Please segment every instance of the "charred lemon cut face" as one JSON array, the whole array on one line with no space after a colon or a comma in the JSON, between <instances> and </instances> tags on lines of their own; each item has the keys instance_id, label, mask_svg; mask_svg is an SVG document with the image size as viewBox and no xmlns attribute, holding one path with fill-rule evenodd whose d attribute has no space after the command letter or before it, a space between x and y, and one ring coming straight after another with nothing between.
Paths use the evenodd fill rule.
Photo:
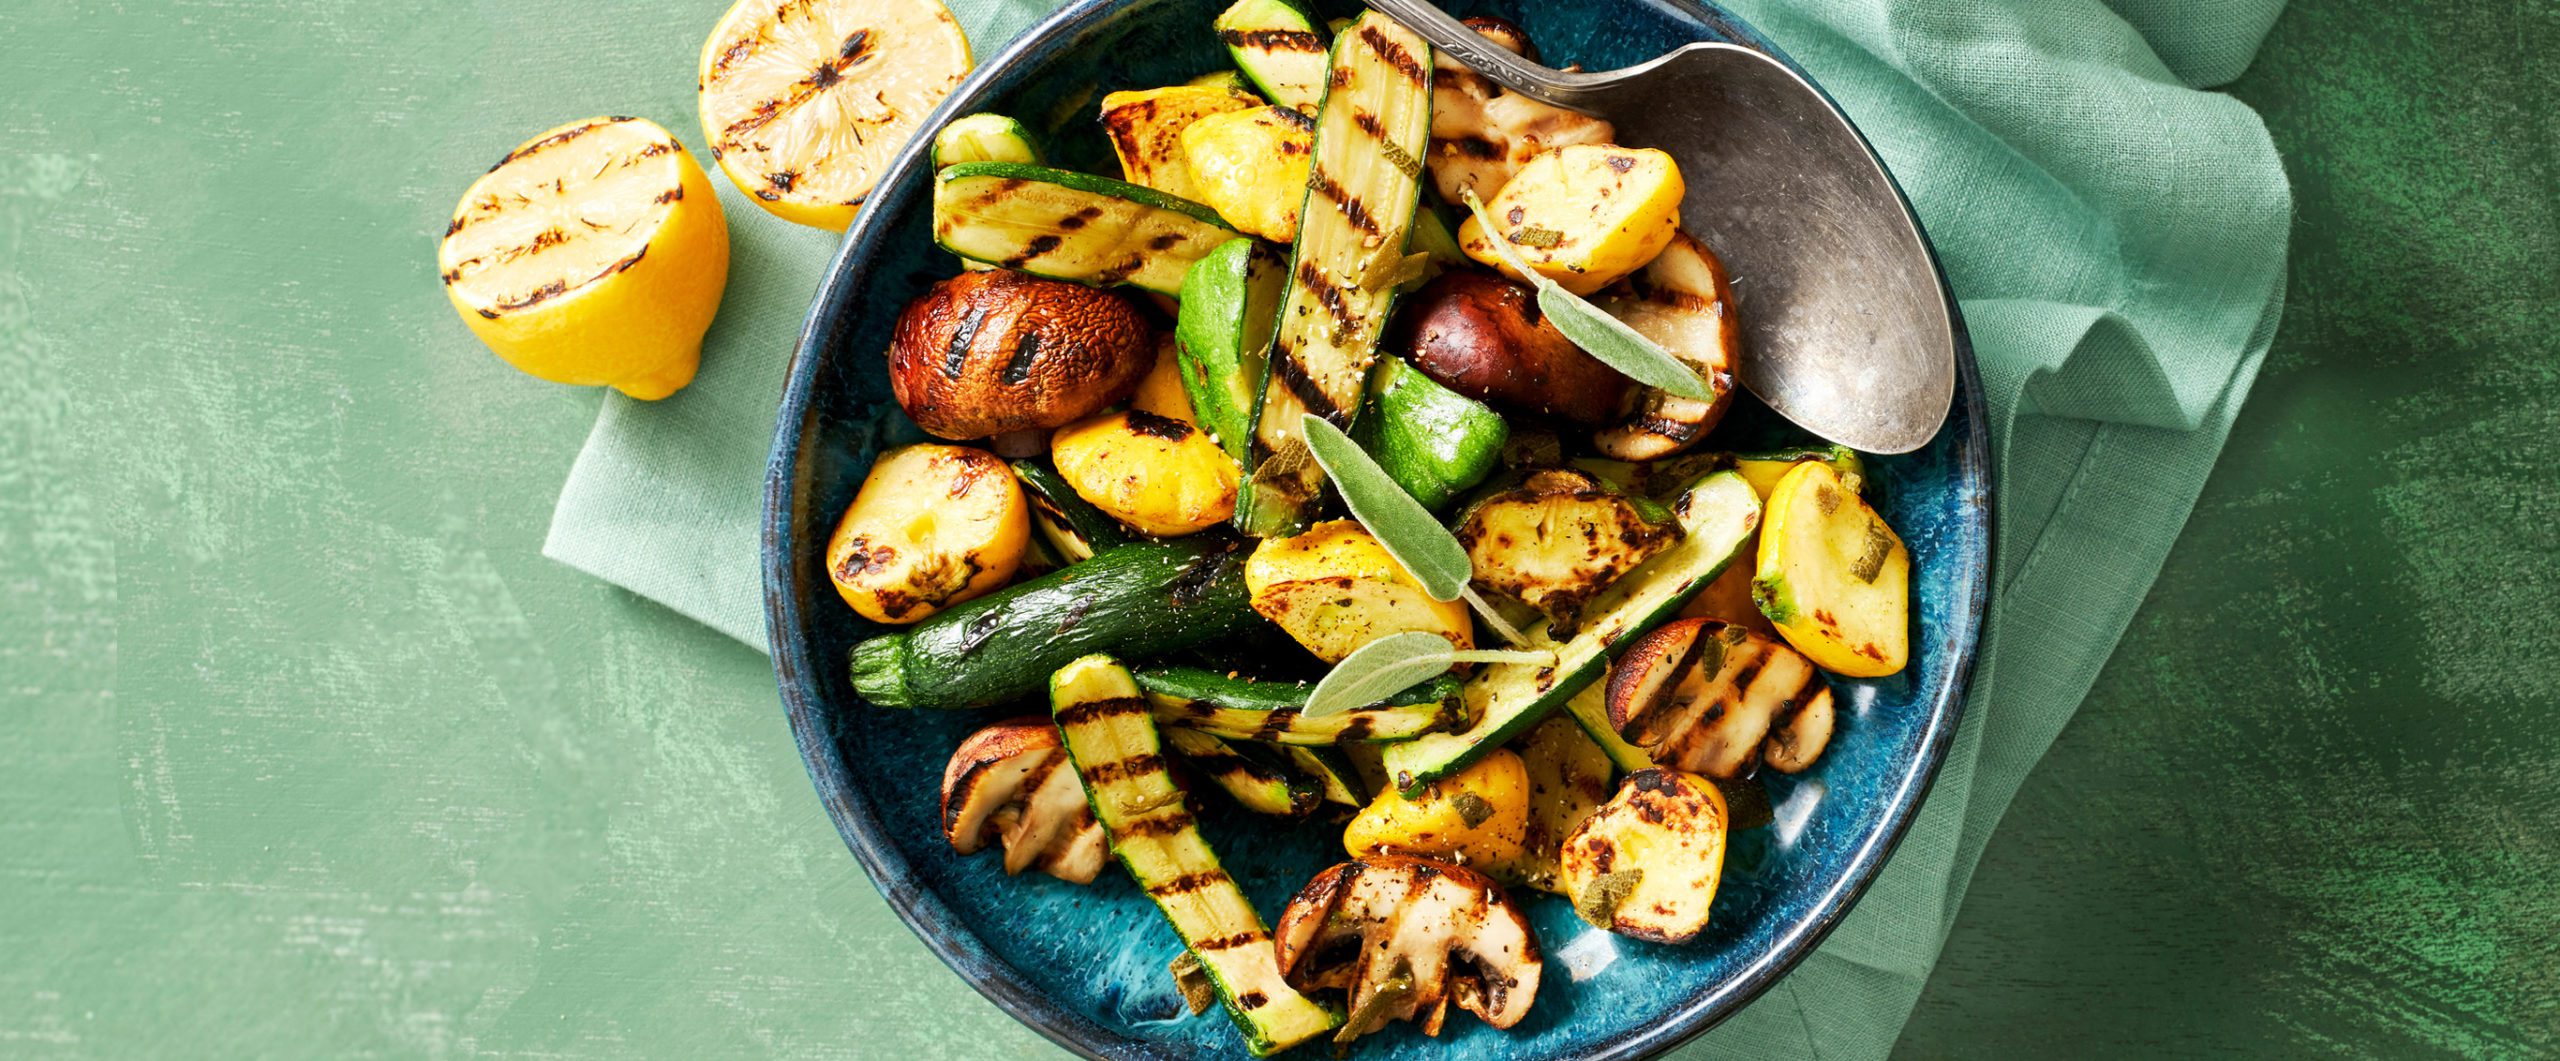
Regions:
<instances>
[{"instance_id":1,"label":"charred lemon cut face","mask_svg":"<svg viewBox=\"0 0 2560 1061\"><path fill-rule=\"evenodd\" d=\"M699 165L664 128L639 118L597 117L554 128L518 146L466 191L439 246L438 269L450 300L475 335L515 367L540 378L570 384L612 386L642 400L666 397L690 381L698 364L701 341L722 296L728 261L727 232L714 192Z\"/></svg>"},{"instance_id":2,"label":"charred lemon cut face","mask_svg":"<svg viewBox=\"0 0 2560 1061\"><path fill-rule=\"evenodd\" d=\"M739 0L706 40L699 71L699 111L714 156L732 180L771 213L797 223L841 231L847 227L890 160L973 66L967 40L948 10L936 0Z\"/></svg>"}]
</instances>

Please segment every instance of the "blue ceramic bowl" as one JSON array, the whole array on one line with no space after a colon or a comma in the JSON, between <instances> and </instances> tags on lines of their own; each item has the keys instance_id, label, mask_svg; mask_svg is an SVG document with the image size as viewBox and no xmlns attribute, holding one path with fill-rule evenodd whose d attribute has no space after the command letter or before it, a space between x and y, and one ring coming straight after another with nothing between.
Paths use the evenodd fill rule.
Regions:
<instances>
[{"instance_id":1,"label":"blue ceramic bowl","mask_svg":"<svg viewBox=\"0 0 2560 1061\"><path fill-rule=\"evenodd\" d=\"M1189 1018L1165 971L1180 944L1145 897L1119 872L1080 888L1041 876L1005 877L995 857L958 858L937 831L941 765L965 733L1006 712L938 713L876 709L849 688L847 649L877 629L840 604L823 569L826 540L879 450L922 437L891 400L882 355L899 308L955 268L929 240L929 168L921 138L893 165L848 235L810 315L790 376L768 475L765 581L774 661L792 729L827 811L879 890L919 936L976 989L1052 1040L1087 1056L1118 1059L1240 1056L1239 1038L1220 1013ZM1828 754L1805 775L1770 778L1777 824L1737 835L1709 929L1691 946L1659 946L1596 933L1551 897L1528 901L1550 965L1532 1016L1506 1034L1460 1015L1435 1042L1399 1024L1362 1043L1366 1059L1629 1058L1653 1055L1699 1033L1758 995L1813 948L1862 892L1911 819L1954 731L1978 633L1989 561L1987 461L1979 386L1968 350L1960 358L1960 395L1940 437L1922 452L1873 461L1887 517L1912 546L1917 600L1913 661L1905 673L1879 681L1834 681L1844 710ZM1061 165L1114 172L1091 114L1102 92L1170 84L1229 64L1207 26L1227 0L1078 0L979 69L942 109L946 116L989 109L1015 115L1045 133ZM1776 51L1731 15L1681 0L1482 3L1460 14L1501 14L1523 24L1551 62L1614 68L1695 40L1725 40ZM1336 831L1223 818L1211 807L1203 827L1268 920L1299 885L1341 856ZM1719 445L1772 441L1786 429L1746 399L1720 431Z\"/></svg>"}]
</instances>

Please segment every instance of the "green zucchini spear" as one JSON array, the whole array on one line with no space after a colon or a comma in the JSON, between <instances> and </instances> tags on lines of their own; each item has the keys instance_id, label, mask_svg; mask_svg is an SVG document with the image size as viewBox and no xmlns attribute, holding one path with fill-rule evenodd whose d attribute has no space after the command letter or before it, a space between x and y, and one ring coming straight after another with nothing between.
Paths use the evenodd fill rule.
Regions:
<instances>
[{"instance_id":1,"label":"green zucchini spear","mask_svg":"<svg viewBox=\"0 0 2560 1061\"><path fill-rule=\"evenodd\" d=\"M1182 285L1176 332L1182 380L1200 424L1243 470L1253 468L1254 421L1267 373L1267 359L1286 278L1286 264L1279 254L1254 239L1240 237L1217 247L1192 265Z\"/></svg>"},{"instance_id":2,"label":"green zucchini spear","mask_svg":"<svg viewBox=\"0 0 2560 1061\"><path fill-rule=\"evenodd\" d=\"M1340 1014L1298 993L1283 979L1268 928L1197 828L1182 792L1169 777L1157 726L1128 671L1107 655L1078 658L1055 673L1050 682L1051 709L1089 800L1115 854L1137 884L1149 895L1203 968L1254 1057L1265 1056L1327 1032L1341 1023Z\"/></svg>"},{"instance_id":3,"label":"green zucchini spear","mask_svg":"<svg viewBox=\"0 0 2560 1061\"><path fill-rule=\"evenodd\" d=\"M1761 504L1746 481L1736 472L1711 473L1684 492L1672 506L1683 535L1680 541L1614 582L1584 606L1575 635L1559 644L1547 637L1544 626L1530 630L1528 647L1556 652L1553 665L1487 664L1466 681L1462 696L1475 721L1463 732L1431 734L1387 747L1382 759L1395 786L1410 791L1454 772L1525 731L1603 675L1609 660L1637 637L1670 618L1730 563L1759 525Z\"/></svg>"},{"instance_id":4,"label":"green zucchini spear","mask_svg":"<svg viewBox=\"0 0 2560 1061\"><path fill-rule=\"evenodd\" d=\"M1263 623L1251 608L1243 574L1243 553L1232 543L1195 537L1124 545L1040 577L944 610L918 624L857 643L851 654L851 680L855 692L878 707L962 710L990 706L1037 692L1055 668L1093 651L1169 652L1230 636Z\"/></svg>"},{"instance_id":5,"label":"green zucchini spear","mask_svg":"<svg viewBox=\"0 0 2560 1061\"><path fill-rule=\"evenodd\" d=\"M1327 48L1324 31L1317 26L1310 11L1292 0L1240 0L1220 14L1212 25L1238 67L1267 100L1277 105L1313 110L1324 96L1327 67Z\"/></svg>"},{"instance_id":6,"label":"green zucchini spear","mask_svg":"<svg viewBox=\"0 0 2560 1061\"><path fill-rule=\"evenodd\" d=\"M969 162L945 168L936 175L933 204L934 237L941 247L962 257L1044 277L1102 286L1124 283L1168 295L1177 294L1192 262L1238 235L1210 207L1140 186L1109 178L1016 162Z\"/></svg>"},{"instance_id":7,"label":"green zucchini spear","mask_svg":"<svg viewBox=\"0 0 2560 1061\"><path fill-rule=\"evenodd\" d=\"M1304 746L1404 740L1429 732L1457 728L1466 722L1458 707L1459 682L1445 674L1389 698L1379 705L1310 718L1300 715L1313 686L1302 682L1249 680L1197 668L1169 667L1141 671L1136 679L1149 699L1159 723L1190 728L1228 738Z\"/></svg>"},{"instance_id":8,"label":"green zucchini spear","mask_svg":"<svg viewBox=\"0 0 2560 1061\"><path fill-rule=\"evenodd\" d=\"M1368 11L1338 36L1333 45L1323 108L1318 112L1309 181L1256 428L1263 463L1239 490L1235 523L1249 536L1272 537L1296 534L1309 524L1326 479L1320 467L1304 456L1304 440L1297 438L1301 413L1312 412L1349 429L1362 407L1368 375L1402 275L1429 141L1433 55L1428 43L1384 15Z\"/></svg>"}]
</instances>

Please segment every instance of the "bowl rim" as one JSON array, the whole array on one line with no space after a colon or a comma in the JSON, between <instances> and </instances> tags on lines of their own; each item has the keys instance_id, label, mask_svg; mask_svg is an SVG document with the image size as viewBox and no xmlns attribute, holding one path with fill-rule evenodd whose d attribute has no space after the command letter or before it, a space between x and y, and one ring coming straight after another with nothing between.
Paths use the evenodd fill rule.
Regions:
<instances>
[{"instance_id":1,"label":"bowl rim","mask_svg":"<svg viewBox=\"0 0 2560 1061\"><path fill-rule=\"evenodd\" d=\"M891 227L880 212L863 211L848 228L812 302L792 357L766 470L761 566L770 651L794 743L838 833L890 908L929 949L983 997L1048 1040L1080 1056L1093 1059L1180 1058L1187 1052L1108 1029L1040 992L986 945L913 871L833 748L813 667L837 665L812 657L794 584L799 546L794 517L807 480L803 450L810 436L817 376L832 328L870 277L865 264ZM1887 817L1850 856L1847 868L1813 903L1813 910L1740 973L1700 986L1657 1023L1621 1031L1564 1057L1580 1061L1629 1061L1657 1056L1698 1037L1760 996L1814 951L1863 896L1914 821L1945 760L1962 717L1981 641L1993 561L1994 487L1984 397L1965 322L1932 242L1920 231L1948 310L1957 352L1957 394L1968 430L1958 442L1952 466L1976 474L1982 487L1960 533L1980 558L1961 583L1946 648L1956 659L1927 697L1930 713L1916 769L1905 771L1887 799ZM1141 0L1073 0L1010 41L994 58L980 64L924 122L933 129L993 93L993 85ZM1813 76L1741 18L1705 0L1627 0L1665 5L1777 59L1821 90ZM915 137L883 173L882 187L904 180L929 152L931 137ZM1909 199L1887 167L1886 179L1909 212Z\"/></svg>"}]
</instances>

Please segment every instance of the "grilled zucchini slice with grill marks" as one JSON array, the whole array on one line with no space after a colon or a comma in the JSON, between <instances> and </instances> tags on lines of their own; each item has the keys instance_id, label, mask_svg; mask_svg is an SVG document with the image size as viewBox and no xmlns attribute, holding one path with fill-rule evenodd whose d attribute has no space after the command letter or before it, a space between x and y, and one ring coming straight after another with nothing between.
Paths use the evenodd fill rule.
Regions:
<instances>
[{"instance_id":1,"label":"grilled zucchini slice with grill marks","mask_svg":"<svg viewBox=\"0 0 2560 1061\"><path fill-rule=\"evenodd\" d=\"M1211 734L1176 727L1160 729L1161 741L1199 774L1223 790L1243 808L1254 813L1280 817L1300 817L1312 812L1325 797L1316 779L1302 775L1289 764L1265 756L1260 750L1238 745Z\"/></svg>"},{"instance_id":2,"label":"grilled zucchini slice with grill marks","mask_svg":"<svg viewBox=\"0 0 2560 1061\"><path fill-rule=\"evenodd\" d=\"M1024 163L974 162L947 167L935 176L933 215L935 238L939 246L962 257L1048 278L1105 286L1123 283L1166 295L1177 295L1190 263L1238 235L1207 206L1127 182Z\"/></svg>"},{"instance_id":3,"label":"grilled zucchini slice with grill marks","mask_svg":"<svg viewBox=\"0 0 2560 1061\"><path fill-rule=\"evenodd\" d=\"M1465 732L1431 734L1387 747L1382 758L1396 786L1408 789L1438 779L1527 730L1603 675L1611 656L1672 615L1739 554L1739 545L1759 526L1760 506L1746 483L1732 472L1720 472L1701 479L1672 505L1683 532L1681 540L1610 585L1584 607L1581 624L1571 638L1560 643L1542 627L1528 632L1529 648L1553 650L1557 657L1551 665L1496 663L1483 665L1467 680L1463 697L1474 722Z\"/></svg>"},{"instance_id":4,"label":"grilled zucchini slice with grill marks","mask_svg":"<svg viewBox=\"0 0 2560 1061\"><path fill-rule=\"evenodd\" d=\"M1259 89L1262 96L1276 104L1312 112L1324 97L1328 67L1326 37L1308 9L1293 0L1239 0L1216 18L1212 26L1243 74Z\"/></svg>"},{"instance_id":5,"label":"grilled zucchini slice with grill marks","mask_svg":"<svg viewBox=\"0 0 2560 1061\"><path fill-rule=\"evenodd\" d=\"M1459 725L1458 680L1445 674L1389 698L1381 704L1310 718L1301 714L1313 686L1308 682L1258 681L1196 668L1168 667L1140 671L1137 676L1161 724L1183 726L1229 738L1302 746L1396 741Z\"/></svg>"},{"instance_id":6,"label":"grilled zucchini slice with grill marks","mask_svg":"<svg viewBox=\"0 0 2560 1061\"><path fill-rule=\"evenodd\" d=\"M1293 989L1282 977L1273 940L1260 917L1197 828L1183 794L1168 773L1158 730L1129 672L1109 656L1080 658L1056 672L1050 683L1052 713L1114 854L1166 917L1192 955L1199 961L1253 1056L1264 1056L1334 1029L1341 1017Z\"/></svg>"},{"instance_id":7,"label":"grilled zucchini slice with grill marks","mask_svg":"<svg viewBox=\"0 0 2560 1061\"><path fill-rule=\"evenodd\" d=\"M1306 527L1325 481L1320 466L1302 457L1305 442L1297 437L1301 413L1311 411L1349 429L1362 406L1365 383L1394 299L1420 189L1421 161L1429 142L1431 52L1428 43L1381 14L1367 11L1333 45L1328 92L1317 118L1314 155L1257 427L1258 441L1286 475L1256 475L1238 505L1240 529L1256 536L1281 536Z\"/></svg>"}]
</instances>

